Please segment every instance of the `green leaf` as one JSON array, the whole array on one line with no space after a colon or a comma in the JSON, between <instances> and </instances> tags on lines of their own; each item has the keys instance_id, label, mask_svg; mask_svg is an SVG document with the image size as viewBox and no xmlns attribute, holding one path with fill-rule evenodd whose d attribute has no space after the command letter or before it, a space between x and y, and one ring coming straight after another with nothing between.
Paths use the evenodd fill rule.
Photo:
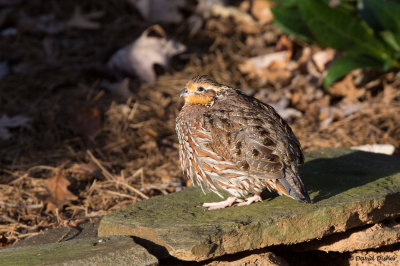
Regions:
<instances>
[{"instance_id":1,"label":"green leaf","mask_svg":"<svg viewBox=\"0 0 400 266\"><path fill-rule=\"evenodd\" d=\"M300 12L304 21L317 40L325 46L329 46L340 51L349 51L352 53L366 54L382 60L387 60L390 56L390 52L386 50L386 46L373 35L373 31L364 23L362 23L360 19L355 16L337 9L331 8L319 0L302 0L300 7Z\"/></svg>"},{"instance_id":2,"label":"green leaf","mask_svg":"<svg viewBox=\"0 0 400 266\"><path fill-rule=\"evenodd\" d=\"M339 78L352 71L356 69L368 67L374 67L382 69L383 65L382 61L372 58L367 57L362 55L346 55L341 57L334 61L330 67L329 67L327 76L325 78L324 83L324 87L327 88L335 81Z\"/></svg>"},{"instance_id":3,"label":"green leaf","mask_svg":"<svg viewBox=\"0 0 400 266\"><path fill-rule=\"evenodd\" d=\"M396 51L400 51L400 45L397 41L395 37L392 32L388 31L382 31L381 34L382 37L385 42L392 48Z\"/></svg>"},{"instance_id":4,"label":"green leaf","mask_svg":"<svg viewBox=\"0 0 400 266\"><path fill-rule=\"evenodd\" d=\"M300 39L304 41L310 41L311 33L306 25L302 19L297 8L293 7L287 7L283 5L278 6L271 9L274 16L274 23L286 33L290 35L293 35Z\"/></svg>"},{"instance_id":5,"label":"green leaf","mask_svg":"<svg viewBox=\"0 0 400 266\"><path fill-rule=\"evenodd\" d=\"M386 30L392 31L395 34L400 34L400 2L391 0L364 0L365 4L372 10L382 26Z\"/></svg>"},{"instance_id":6,"label":"green leaf","mask_svg":"<svg viewBox=\"0 0 400 266\"><path fill-rule=\"evenodd\" d=\"M366 7L373 11L379 22L382 28L393 33L393 37L389 41L389 45L393 47L393 41L398 45L400 45L400 2L391 0L364 0ZM388 38L384 38L385 41L388 42Z\"/></svg>"},{"instance_id":7,"label":"green leaf","mask_svg":"<svg viewBox=\"0 0 400 266\"><path fill-rule=\"evenodd\" d=\"M359 0L361 1L357 2L358 13L362 18L368 25L371 28L376 32L378 32L382 30L383 29L379 21L374 12L370 6L365 4L363 0Z\"/></svg>"}]
</instances>

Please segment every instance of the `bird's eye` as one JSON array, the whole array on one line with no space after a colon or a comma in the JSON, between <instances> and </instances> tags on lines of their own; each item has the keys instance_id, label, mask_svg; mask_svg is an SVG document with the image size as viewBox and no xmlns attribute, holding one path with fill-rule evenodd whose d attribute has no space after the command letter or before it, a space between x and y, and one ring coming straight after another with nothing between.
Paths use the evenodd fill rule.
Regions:
<instances>
[{"instance_id":1,"label":"bird's eye","mask_svg":"<svg viewBox=\"0 0 400 266\"><path fill-rule=\"evenodd\" d=\"M202 88L201 86L197 88L197 92L203 92L205 90L203 86Z\"/></svg>"}]
</instances>

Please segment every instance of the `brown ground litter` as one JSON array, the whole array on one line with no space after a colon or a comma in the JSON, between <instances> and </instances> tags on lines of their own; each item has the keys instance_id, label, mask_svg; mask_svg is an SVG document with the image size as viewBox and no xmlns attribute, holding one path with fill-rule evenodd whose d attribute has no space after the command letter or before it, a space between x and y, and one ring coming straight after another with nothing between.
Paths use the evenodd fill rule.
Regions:
<instances>
[{"instance_id":1,"label":"brown ground litter","mask_svg":"<svg viewBox=\"0 0 400 266\"><path fill-rule=\"evenodd\" d=\"M10 139L0 141L0 246L5 246L52 227L71 226L97 220L108 212L149 197L179 191L188 184L180 169L175 131L175 118L182 104L178 96L185 83L195 74L207 74L221 82L241 89L246 93L276 106L279 112L288 114L287 118L305 150L321 148L380 143L389 143L400 149L400 72L377 73L369 70L355 71L328 90L322 88L324 72L317 69L311 55L324 50L286 37L273 24L246 23L227 17L211 15L196 34L189 35L188 19L195 7L195 1L191 1L182 11L186 19L178 26L161 24L168 37L177 40L186 45L187 51L173 58L171 68L164 70L155 67L158 77L154 84L142 84L136 76L129 77L128 89L133 96L127 99L112 94L105 84L116 84L116 75L104 67L115 51L133 41L153 23L145 21L135 9L125 1L103 1L81 0L79 4L84 14L101 11L102 17L92 20L99 24L99 29L90 30L66 28L54 34L44 31L32 24L27 28L24 14L32 18L52 13L56 21L67 21L78 4L68 1L52 1L45 5L35 1L19 1L0 12L0 31L11 28L19 32L15 35L0 37L0 62L8 64L11 73L0 78L0 116L14 117L19 115L30 119L22 126L9 128ZM249 69L240 67L248 58L287 50L286 58L260 70ZM46 24L47 31L54 26Z\"/></svg>"}]
</instances>

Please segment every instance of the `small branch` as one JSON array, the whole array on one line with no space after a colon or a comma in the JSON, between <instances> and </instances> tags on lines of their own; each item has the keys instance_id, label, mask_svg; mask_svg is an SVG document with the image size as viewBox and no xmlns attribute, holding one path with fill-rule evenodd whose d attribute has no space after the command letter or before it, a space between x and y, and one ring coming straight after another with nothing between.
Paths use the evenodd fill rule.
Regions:
<instances>
[{"instance_id":1,"label":"small branch","mask_svg":"<svg viewBox=\"0 0 400 266\"><path fill-rule=\"evenodd\" d=\"M4 205L9 207L18 208L22 208L33 209L42 208L43 206L43 204L37 204L27 205L11 203L3 201L0 200L0 205Z\"/></svg>"},{"instance_id":2,"label":"small branch","mask_svg":"<svg viewBox=\"0 0 400 266\"><path fill-rule=\"evenodd\" d=\"M127 188L128 189L136 193L145 199L149 199L149 197L137 189L127 184L123 183L119 181L113 181L116 183Z\"/></svg>"},{"instance_id":3,"label":"small branch","mask_svg":"<svg viewBox=\"0 0 400 266\"><path fill-rule=\"evenodd\" d=\"M96 216L89 216L77 217L69 218L68 221L79 220L87 220L91 219L100 218L104 217L104 215L98 215Z\"/></svg>"},{"instance_id":4,"label":"small branch","mask_svg":"<svg viewBox=\"0 0 400 266\"><path fill-rule=\"evenodd\" d=\"M87 152L90 157L95 164L101 169L102 173L106 178L106 179L110 180L114 180L114 178L112 174L106 169L103 166L98 159L95 158L93 154L92 154L90 150L87 150Z\"/></svg>"},{"instance_id":5,"label":"small branch","mask_svg":"<svg viewBox=\"0 0 400 266\"><path fill-rule=\"evenodd\" d=\"M105 192L110 194L118 196L123 197L129 198L135 200L136 198L130 195L125 194L113 191L107 190L105 190Z\"/></svg>"}]
</instances>

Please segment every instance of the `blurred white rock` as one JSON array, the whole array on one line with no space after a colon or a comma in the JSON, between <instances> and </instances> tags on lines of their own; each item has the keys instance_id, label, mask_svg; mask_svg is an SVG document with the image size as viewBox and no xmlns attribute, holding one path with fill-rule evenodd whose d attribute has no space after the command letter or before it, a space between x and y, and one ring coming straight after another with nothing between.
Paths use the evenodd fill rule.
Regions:
<instances>
[{"instance_id":1,"label":"blurred white rock","mask_svg":"<svg viewBox=\"0 0 400 266\"><path fill-rule=\"evenodd\" d=\"M393 145L389 144L366 144L368 145L354 146L350 148L353 150L357 150L369 152L384 154L391 155L394 153L395 149L395 148Z\"/></svg>"}]
</instances>

